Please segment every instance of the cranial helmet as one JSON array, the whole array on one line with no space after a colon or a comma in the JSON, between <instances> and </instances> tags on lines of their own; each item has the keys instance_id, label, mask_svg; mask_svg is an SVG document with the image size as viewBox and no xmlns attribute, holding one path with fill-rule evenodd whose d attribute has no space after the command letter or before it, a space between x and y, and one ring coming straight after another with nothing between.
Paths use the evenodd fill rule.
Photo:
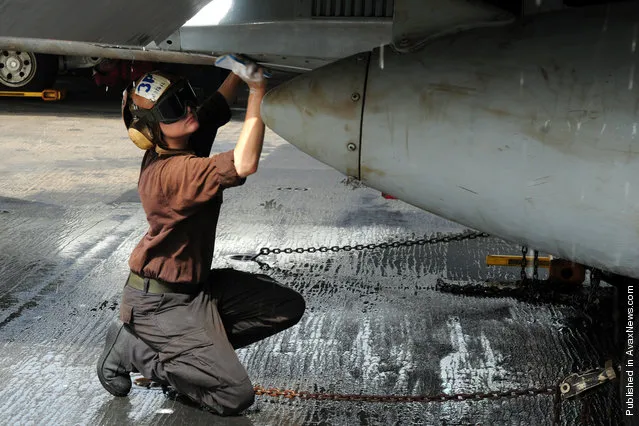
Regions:
<instances>
[{"instance_id":1,"label":"cranial helmet","mask_svg":"<svg viewBox=\"0 0 639 426\"><path fill-rule=\"evenodd\" d=\"M157 123L171 124L184 118L188 113L188 107L196 108L197 104L197 98L188 80L180 77L175 77L159 71L153 71L145 75L123 92L122 107L122 116L130 138L140 149L147 150L158 144L160 137Z\"/></svg>"}]
</instances>

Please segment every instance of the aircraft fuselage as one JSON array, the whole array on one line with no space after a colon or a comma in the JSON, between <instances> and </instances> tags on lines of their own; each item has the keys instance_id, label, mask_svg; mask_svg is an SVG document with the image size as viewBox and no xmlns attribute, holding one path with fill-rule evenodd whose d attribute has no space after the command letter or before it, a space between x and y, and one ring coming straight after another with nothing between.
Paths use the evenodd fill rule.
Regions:
<instances>
[{"instance_id":1,"label":"aircraft fuselage","mask_svg":"<svg viewBox=\"0 0 639 426\"><path fill-rule=\"evenodd\" d=\"M272 91L264 101L263 116L268 126L303 151L374 188L443 217L489 233L561 257L639 279L639 89L636 74L639 5L635 3L563 11L537 16L532 22L499 28L478 29L434 40L416 53L400 54L387 47L356 55L303 75Z\"/></svg>"}]
</instances>

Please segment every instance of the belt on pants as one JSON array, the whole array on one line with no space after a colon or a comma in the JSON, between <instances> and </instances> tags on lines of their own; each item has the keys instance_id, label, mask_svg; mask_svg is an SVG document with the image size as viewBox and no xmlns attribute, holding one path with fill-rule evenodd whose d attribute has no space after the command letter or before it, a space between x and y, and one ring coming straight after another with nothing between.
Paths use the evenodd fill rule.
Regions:
<instances>
[{"instance_id":1,"label":"belt on pants","mask_svg":"<svg viewBox=\"0 0 639 426\"><path fill-rule=\"evenodd\" d=\"M131 272L127 280L126 285L135 289L154 294L172 293L191 294L197 294L202 288L201 284L179 283L170 283L154 279L142 277L132 272Z\"/></svg>"}]
</instances>

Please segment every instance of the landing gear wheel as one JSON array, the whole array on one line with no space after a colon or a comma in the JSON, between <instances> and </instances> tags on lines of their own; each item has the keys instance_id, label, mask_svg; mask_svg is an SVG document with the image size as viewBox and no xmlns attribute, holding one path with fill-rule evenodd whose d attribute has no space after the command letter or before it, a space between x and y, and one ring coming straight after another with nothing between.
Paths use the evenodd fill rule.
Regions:
<instances>
[{"instance_id":1,"label":"landing gear wheel","mask_svg":"<svg viewBox=\"0 0 639 426\"><path fill-rule=\"evenodd\" d=\"M37 54L30 52L6 50L0 50L0 90L17 91L41 91L45 89L51 88L57 76L58 68L58 57L54 55Z\"/></svg>"}]
</instances>

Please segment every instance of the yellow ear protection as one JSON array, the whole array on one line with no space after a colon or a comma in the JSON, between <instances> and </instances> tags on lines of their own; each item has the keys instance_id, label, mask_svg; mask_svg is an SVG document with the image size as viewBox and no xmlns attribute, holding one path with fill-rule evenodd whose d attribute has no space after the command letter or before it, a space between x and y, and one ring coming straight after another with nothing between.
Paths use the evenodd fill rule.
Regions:
<instances>
[{"instance_id":1,"label":"yellow ear protection","mask_svg":"<svg viewBox=\"0 0 639 426\"><path fill-rule=\"evenodd\" d=\"M143 150L151 149L155 146L154 139L154 135L152 130L146 121L134 116L131 109L136 107L131 100L130 94L128 89L125 89L123 93L122 104L122 117L128 132L129 137L134 144L139 148Z\"/></svg>"},{"instance_id":2,"label":"yellow ear protection","mask_svg":"<svg viewBox=\"0 0 639 426\"><path fill-rule=\"evenodd\" d=\"M152 149L155 145L153 141L154 139L153 133L149 127L140 120L136 118L130 123L128 130L128 134L130 138L137 147L144 150Z\"/></svg>"}]
</instances>

